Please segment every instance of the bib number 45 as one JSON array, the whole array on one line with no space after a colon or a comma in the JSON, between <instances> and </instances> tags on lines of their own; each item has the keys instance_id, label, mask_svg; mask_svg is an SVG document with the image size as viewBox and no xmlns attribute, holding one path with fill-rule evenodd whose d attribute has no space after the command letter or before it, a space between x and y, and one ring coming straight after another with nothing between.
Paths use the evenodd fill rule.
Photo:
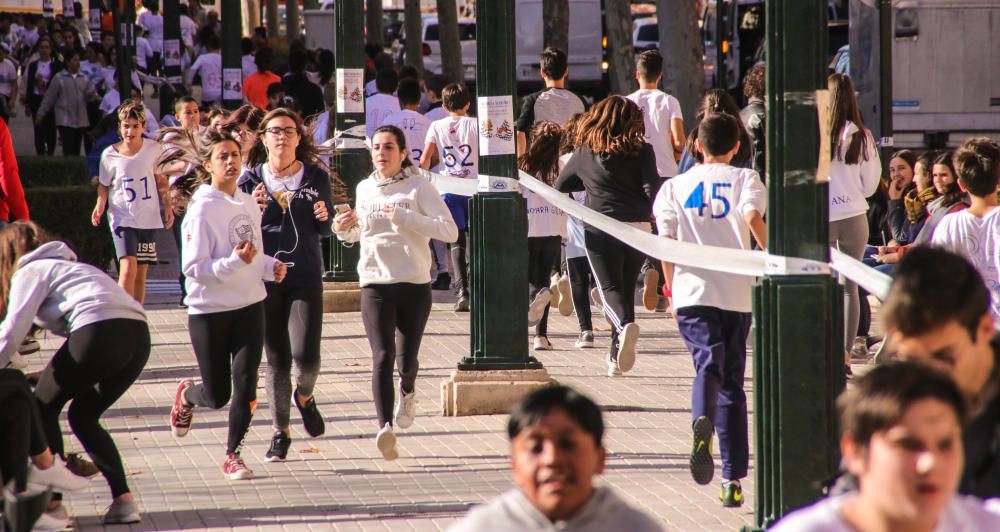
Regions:
<instances>
[{"instance_id":1,"label":"bib number 45","mask_svg":"<svg viewBox=\"0 0 1000 532\"><path fill-rule=\"evenodd\" d=\"M705 194L705 183L701 182L696 187L685 201L683 208L688 209L698 209L698 216L704 216L704 210L708 208L713 219L718 219L723 218L728 215L731 209L730 203L727 197L720 194L725 188L732 188L732 183L713 183L710 198L706 201ZM723 208L721 214L715 214L712 204L712 199L721 202Z\"/></svg>"}]
</instances>

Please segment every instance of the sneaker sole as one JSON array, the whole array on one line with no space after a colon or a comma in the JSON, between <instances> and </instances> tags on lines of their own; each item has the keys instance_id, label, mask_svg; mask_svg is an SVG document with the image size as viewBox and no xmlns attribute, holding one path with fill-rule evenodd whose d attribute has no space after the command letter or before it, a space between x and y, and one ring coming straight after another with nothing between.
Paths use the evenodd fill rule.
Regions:
<instances>
[{"instance_id":1,"label":"sneaker sole","mask_svg":"<svg viewBox=\"0 0 1000 532\"><path fill-rule=\"evenodd\" d=\"M141 516L138 514L130 514L121 518L111 519L103 519L101 523L105 525L128 524L133 524L141 522Z\"/></svg>"},{"instance_id":2,"label":"sneaker sole","mask_svg":"<svg viewBox=\"0 0 1000 532\"><path fill-rule=\"evenodd\" d=\"M266 463L282 462L286 461L287 457L287 455L284 457L276 455L273 456L265 455L264 460Z\"/></svg>"},{"instance_id":3,"label":"sneaker sole","mask_svg":"<svg viewBox=\"0 0 1000 532\"><path fill-rule=\"evenodd\" d=\"M659 295L657 290L658 272L653 269L648 269L644 275L642 299L643 304L647 311L655 311L659 299Z\"/></svg>"},{"instance_id":4,"label":"sneaker sole","mask_svg":"<svg viewBox=\"0 0 1000 532\"><path fill-rule=\"evenodd\" d=\"M179 427L173 424L174 412L177 402L177 392L175 392L175 400L169 417L168 418L168 422L171 427L171 432L175 438L182 438L186 436L190 430L193 423L193 415L190 423L187 427ZM185 390L194 384L190 379L182 381L178 388L178 392L182 389ZM187 383L191 383L184 387L184 383Z\"/></svg>"},{"instance_id":5,"label":"sneaker sole","mask_svg":"<svg viewBox=\"0 0 1000 532\"><path fill-rule=\"evenodd\" d=\"M385 432L383 433L379 433L376 439L376 445L383 458L390 461L398 458L398 453L395 448L397 438L393 432Z\"/></svg>"},{"instance_id":6,"label":"sneaker sole","mask_svg":"<svg viewBox=\"0 0 1000 532\"><path fill-rule=\"evenodd\" d=\"M557 284L560 294L560 300L558 308L559 313L564 316L570 316L573 312L573 304L571 288L568 277L565 276L560 278L558 285Z\"/></svg>"},{"instance_id":7,"label":"sneaker sole","mask_svg":"<svg viewBox=\"0 0 1000 532\"><path fill-rule=\"evenodd\" d=\"M635 357L636 345L640 331L639 326L634 323L628 323L623 329L619 341L619 345L617 361L618 368L624 373L629 371L634 367L636 356Z\"/></svg>"},{"instance_id":8,"label":"sneaker sole","mask_svg":"<svg viewBox=\"0 0 1000 532\"><path fill-rule=\"evenodd\" d=\"M542 318L545 308L552 301L552 292L548 291L546 296L540 294L529 304L528 313L528 318L529 326L533 326L539 322Z\"/></svg>"},{"instance_id":9,"label":"sneaker sole","mask_svg":"<svg viewBox=\"0 0 1000 532\"><path fill-rule=\"evenodd\" d=\"M253 472L248 470L244 470L236 473L226 474L225 475L230 481L248 480L252 479L254 476Z\"/></svg>"},{"instance_id":10,"label":"sneaker sole","mask_svg":"<svg viewBox=\"0 0 1000 532\"><path fill-rule=\"evenodd\" d=\"M582 343L578 342L573 345L577 348L591 348L595 347L593 342L586 343Z\"/></svg>"},{"instance_id":11,"label":"sneaker sole","mask_svg":"<svg viewBox=\"0 0 1000 532\"><path fill-rule=\"evenodd\" d=\"M693 436L695 448L692 451L689 462L690 472L695 482L701 485L707 485L712 481L714 474L714 459L711 453L711 442L714 431L714 427L711 421L707 417L703 416L697 419L693 425Z\"/></svg>"}]
</instances>

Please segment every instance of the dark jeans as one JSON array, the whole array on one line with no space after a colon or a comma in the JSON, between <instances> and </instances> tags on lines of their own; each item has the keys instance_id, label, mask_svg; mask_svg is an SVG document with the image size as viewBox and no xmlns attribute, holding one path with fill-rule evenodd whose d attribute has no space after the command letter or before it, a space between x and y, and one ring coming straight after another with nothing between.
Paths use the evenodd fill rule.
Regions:
<instances>
[{"instance_id":1,"label":"dark jeans","mask_svg":"<svg viewBox=\"0 0 1000 532\"><path fill-rule=\"evenodd\" d=\"M63 455L64 451L59 415L67 403L72 401L67 414L70 427L108 482L113 498L129 492L121 458L113 439L100 423L100 416L122 396L135 381L145 366L150 352L150 337L147 322L127 319L110 319L85 326L71 333L42 373L35 392L47 440L53 453Z\"/></svg>"},{"instance_id":2,"label":"dark jeans","mask_svg":"<svg viewBox=\"0 0 1000 532\"><path fill-rule=\"evenodd\" d=\"M624 325L634 322L634 306L635 282L645 258L642 253L597 229L585 225L585 243L589 261L603 300L603 306L612 326L610 353L612 357L617 355L618 337Z\"/></svg>"},{"instance_id":3,"label":"dark jeans","mask_svg":"<svg viewBox=\"0 0 1000 532\"><path fill-rule=\"evenodd\" d=\"M54 155L56 148L57 127L56 127L54 113L52 112L47 113L40 124L34 123L39 106L32 106L30 107L34 129L34 142L37 155Z\"/></svg>"},{"instance_id":4,"label":"dark jeans","mask_svg":"<svg viewBox=\"0 0 1000 532\"><path fill-rule=\"evenodd\" d=\"M468 280L469 256L469 251L467 245L467 229L459 229L456 242L448 244L451 256L452 264L452 279L455 284L455 294L459 297L469 297L469 284Z\"/></svg>"},{"instance_id":5,"label":"dark jeans","mask_svg":"<svg viewBox=\"0 0 1000 532\"><path fill-rule=\"evenodd\" d=\"M63 154L67 156L79 156L81 144L87 136L87 128L76 128L59 126L58 130L63 150Z\"/></svg>"},{"instance_id":6,"label":"dark jeans","mask_svg":"<svg viewBox=\"0 0 1000 532\"><path fill-rule=\"evenodd\" d=\"M533 300L541 289L549 287L551 274L554 269L558 267L561 254L561 238L557 235L547 237L532 237L527 239L529 256L528 263L529 301ZM541 337L547 337L547 323L549 312L549 305L546 305L541 319L535 327L535 335Z\"/></svg>"},{"instance_id":7,"label":"dark jeans","mask_svg":"<svg viewBox=\"0 0 1000 532\"><path fill-rule=\"evenodd\" d=\"M393 362L395 362L400 380L400 390L409 393L413 392L419 365L418 355L423 333L431 311L432 295L430 284L397 283L393 284L364 286L361 290L361 308L363 323L373 356L372 377L372 387L379 427L392 422L395 395L393 383Z\"/></svg>"},{"instance_id":8,"label":"dark jeans","mask_svg":"<svg viewBox=\"0 0 1000 532\"><path fill-rule=\"evenodd\" d=\"M22 492L26 490L28 468L27 457L40 454L48 448L38 405L25 377L21 371L12 369L0 369L0 485L5 485L13 480L15 492Z\"/></svg>"},{"instance_id":9,"label":"dark jeans","mask_svg":"<svg viewBox=\"0 0 1000 532\"><path fill-rule=\"evenodd\" d=\"M185 398L191 404L219 409L226 405L232 395L228 423L227 454L238 453L249 427L256 404L256 389L258 372L263 350L264 332L264 306L262 301L239 309L217 313L189 315L189 332L203 382L186 389Z\"/></svg>"}]
</instances>

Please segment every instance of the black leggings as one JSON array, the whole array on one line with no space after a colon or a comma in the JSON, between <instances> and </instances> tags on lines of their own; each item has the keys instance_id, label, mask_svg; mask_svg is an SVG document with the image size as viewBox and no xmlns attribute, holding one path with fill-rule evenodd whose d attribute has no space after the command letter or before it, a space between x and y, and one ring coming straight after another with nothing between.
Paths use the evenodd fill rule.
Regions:
<instances>
[{"instance_id":1,"label":"black leggings","mask_svg":"<svg viewBox=\"0 0 1000 532\"><path fill-rule=\"evenodd\" d=\"M15 493L25 491L27 486L27 457L40 454L48 448L38 407L24 374L20 370L8 369L0 369L0 485L5 485L13 479Z\"/></svg>"},{"instance_id":2,"label":"black leggings","mask_svg":"<svg viewBox=\"0 0 1000 532\"><path fill-rule=\"evenodd\" d=\"M567 259L567 264L574 306L581 332L593 330L590 300L590 290L593 276L586 256Z\"/></svg>"},{"instance_id":3,"label":"black leggings","mask_svg":"<svg viewBox=\"0 0 1000 532\"><path fill-rule=\"evenodd\" d=\"M38 105L29 105L32 117L32 121L34 128L34 141L37 155L46 155L50 156L54 155L56 149L57 131L54 109L52 110L43 117L41 124L34 123L42 100L39 100Z\"/></svg>"},{"instance_id":4,"label":"black leggings","mask_svg":"<svg viewBox=\"0 0 1000 532\"><path fill-rule=\"evenodd\" d=\"M614 238L588 225L585 229L585 244L589 261L603 300L604 310L612 325L610 354L616 356L618 336L625 324L634 322L634 304L635 284L638 274L645 259L643 254Z\"/></svg>"},{"instance_id":5,"label":"black leggings","mask_svg":"<svg viewBox=\"0 0 1000 532\"><path fill-rule=\"evenodd\" d=\"M361 288L361 302L363 323L372 351L373 360L372 373L372 387L379 427L392 422L395 395L392 379L393 359L396 364L400 379L400 388L407 393L413 392L418 369L418 353L423 333L431 311L432 295L430 284L397 283L384 285L368 285Z\"/></svg>"},{"instance_id":6,"label":"black leggings","mask_svg":"<svg viewBox=\"0 0 1000 532\"><path fill-rule=\"evenodd\" d=\"M452 263L452 279L455 284L455 294L460 297L464 296L469 298L469 284L468 279L469 257L469 253L467 245L467 230L459 229L457 240L453 243L448 244Z\"/></svg>"},{"instance_id":7,"label":"black leggings","mask_svg":"<svg viewBox=\"0 0 1000 532\"><path fill-rule=\"evenodd\" d=\"M189 387L183 396L188 403L218 410L226 405L232 395L228 424L227 454L237 453L249 428L256 405L256 393L257 377L263 349L264 323L264 306L262 301L240 309L215 313L189 315L189 331L203 383Z\"/></svg>"},{"instance_id":8,"label":"black leggings","mask_svg":"<svg viewBox=\"0 0 1000 532\"><path fill-rule=\"evenodd\" d=\"M127 319L110 319L91 324L72 332L43 371L35 391L46 437L53 454L65 455L59 420L59 416L67 402L72 401L67 414L70 427L108 482L113 498L129 492L122 460L112 437L100 424L100 416L122 396L139 376L146 364L150 351L150 336L146 321Z\"/></svg>"},{"instance_id":9,"label":"black leggings","mask_svg":"<svg viewBox=\"0 0 1000 532\"><path fill-rule=\"evenodd\" d=\"M290 401L293 390L291 383L291 367L294 359L296 370L296 385L303 396L311 396L320 370L320 351L323 317L322 285L318 283L313 286L268 283L265 302L265 327L264 344L267 361L265 377L265 385L276 429L286 429L289 425Z\"/></svg>"},{"instance_id":10,"label":"black leggings","mask_svg":"<svg viewBox=\"0 0 1000 532\"><path fill-rule=\"evenodd\" d=\"M529 301L533 300L536 294L543 288L549 287L552 272L558 267L561 255L561 238L557 235L547 237L532 237L527 239L529 256L528 263ZM541 319L535 327L535 335L541 337L547 337L547 323L549 312L549 305L546 305Z\"/></svg>"}]
</instances>

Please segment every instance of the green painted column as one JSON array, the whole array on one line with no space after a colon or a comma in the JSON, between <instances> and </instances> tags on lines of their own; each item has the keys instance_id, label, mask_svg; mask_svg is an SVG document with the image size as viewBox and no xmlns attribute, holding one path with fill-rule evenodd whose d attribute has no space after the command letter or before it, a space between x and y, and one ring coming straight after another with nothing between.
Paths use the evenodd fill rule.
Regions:
<instances>
[{"instance_id":1,"label":"green painted column","mask_svg":"<svg viewBox=\"0 0 1000 532\"><path fill-rule=\"evenodd\" d=\"M335 39L336 85L337 89L335 123L336 130L345 133L346 144L332 160L333 169L345 184L354 204L353 194L358 184L372 172L371 155L364 145L365 130L364 67L364 0L338 0L335 5ZM354 245L345 246L334 236L330 247L331 269L325 276L327 281L354 282L358 281L357 266L359 258L359 248Z\"/></svg>"},{"instance_id":2,"label":"green painted column","mask_svg":"<svg viewBox=\"0 0 1000 532\"><path fill-rule=\"evenodd\" d=\"M515 0L491 0L477 2L477 110L480 134L479 172L481 185L486 183L488 191L477 194L471 201L469 245L471 252L470 274L471 284L471 317L470 354L458 363L461 370L538 369L543 367L538 360L529 355L527 337L527 223L525 201L520 192L510 191L517 176L513 123L515 84L514 64L515 44Z\"/></svg>"},{"instance_id":3,"label":"green painted column","mask_svg":"<svg viewBox=\"0 0 1000 532\"><path fill-rule=\"evenodd\" d=\"M174 111L170 106L170 100L176 95L183 95L185 90L182 77L181 66L181 44L179 0L162 0L162 12L164 24L164 40L162 58L162 76L167 80L159 92L160 96L161 116Z\"/></svg>"},{"instance_id":4,"label":"green painted column","mask_svg":"<svg viewBox=\"0 0 1000 532\"><path fill-rule=\"evenodd\" d=\"M241 0L220 0L222 13L221 20L221 51L223 67L223 108L230 110L238 109L243 103L242 90L242 60L241 41L242 35L241 4Z\"/></svg>"},{"instance_id":5,"label":"green painted column","mask_svg":"<svg viewBox=\"0 0 1000 532\"><path fill-rule=\"evenodd\" d=\"M757 525L765 529L790 511L821 498L819 484L834 473L839 463L838 438L834 399L844 387L842 289L828 273L802 274L797 268L777 269L763 279L754 292L754 410ZM814 91L826 88L826 2L822 0L768 0L766 7L768 57L767 94L769 116L767 125L769 206L767 215L770 254L828 263L828 185L817 178L817 163L821 140Z\"/></svg>"},{"instance_id":6,"label":"green painted column","mask_svg":"<svg viewBox=\"0 0 1000 532\"><path fill-rule=\"evenodd\" d=\"M119 93L123 102L129 99L131 93L132 83L131 79L132 65L131 61L134 56L134 30L136 17L134 3L129 0L124 1L115 0L111 2L113 19L113 26L116 31L115 49L116 53L116 80Z\"/></svg>"}]
</instances>

